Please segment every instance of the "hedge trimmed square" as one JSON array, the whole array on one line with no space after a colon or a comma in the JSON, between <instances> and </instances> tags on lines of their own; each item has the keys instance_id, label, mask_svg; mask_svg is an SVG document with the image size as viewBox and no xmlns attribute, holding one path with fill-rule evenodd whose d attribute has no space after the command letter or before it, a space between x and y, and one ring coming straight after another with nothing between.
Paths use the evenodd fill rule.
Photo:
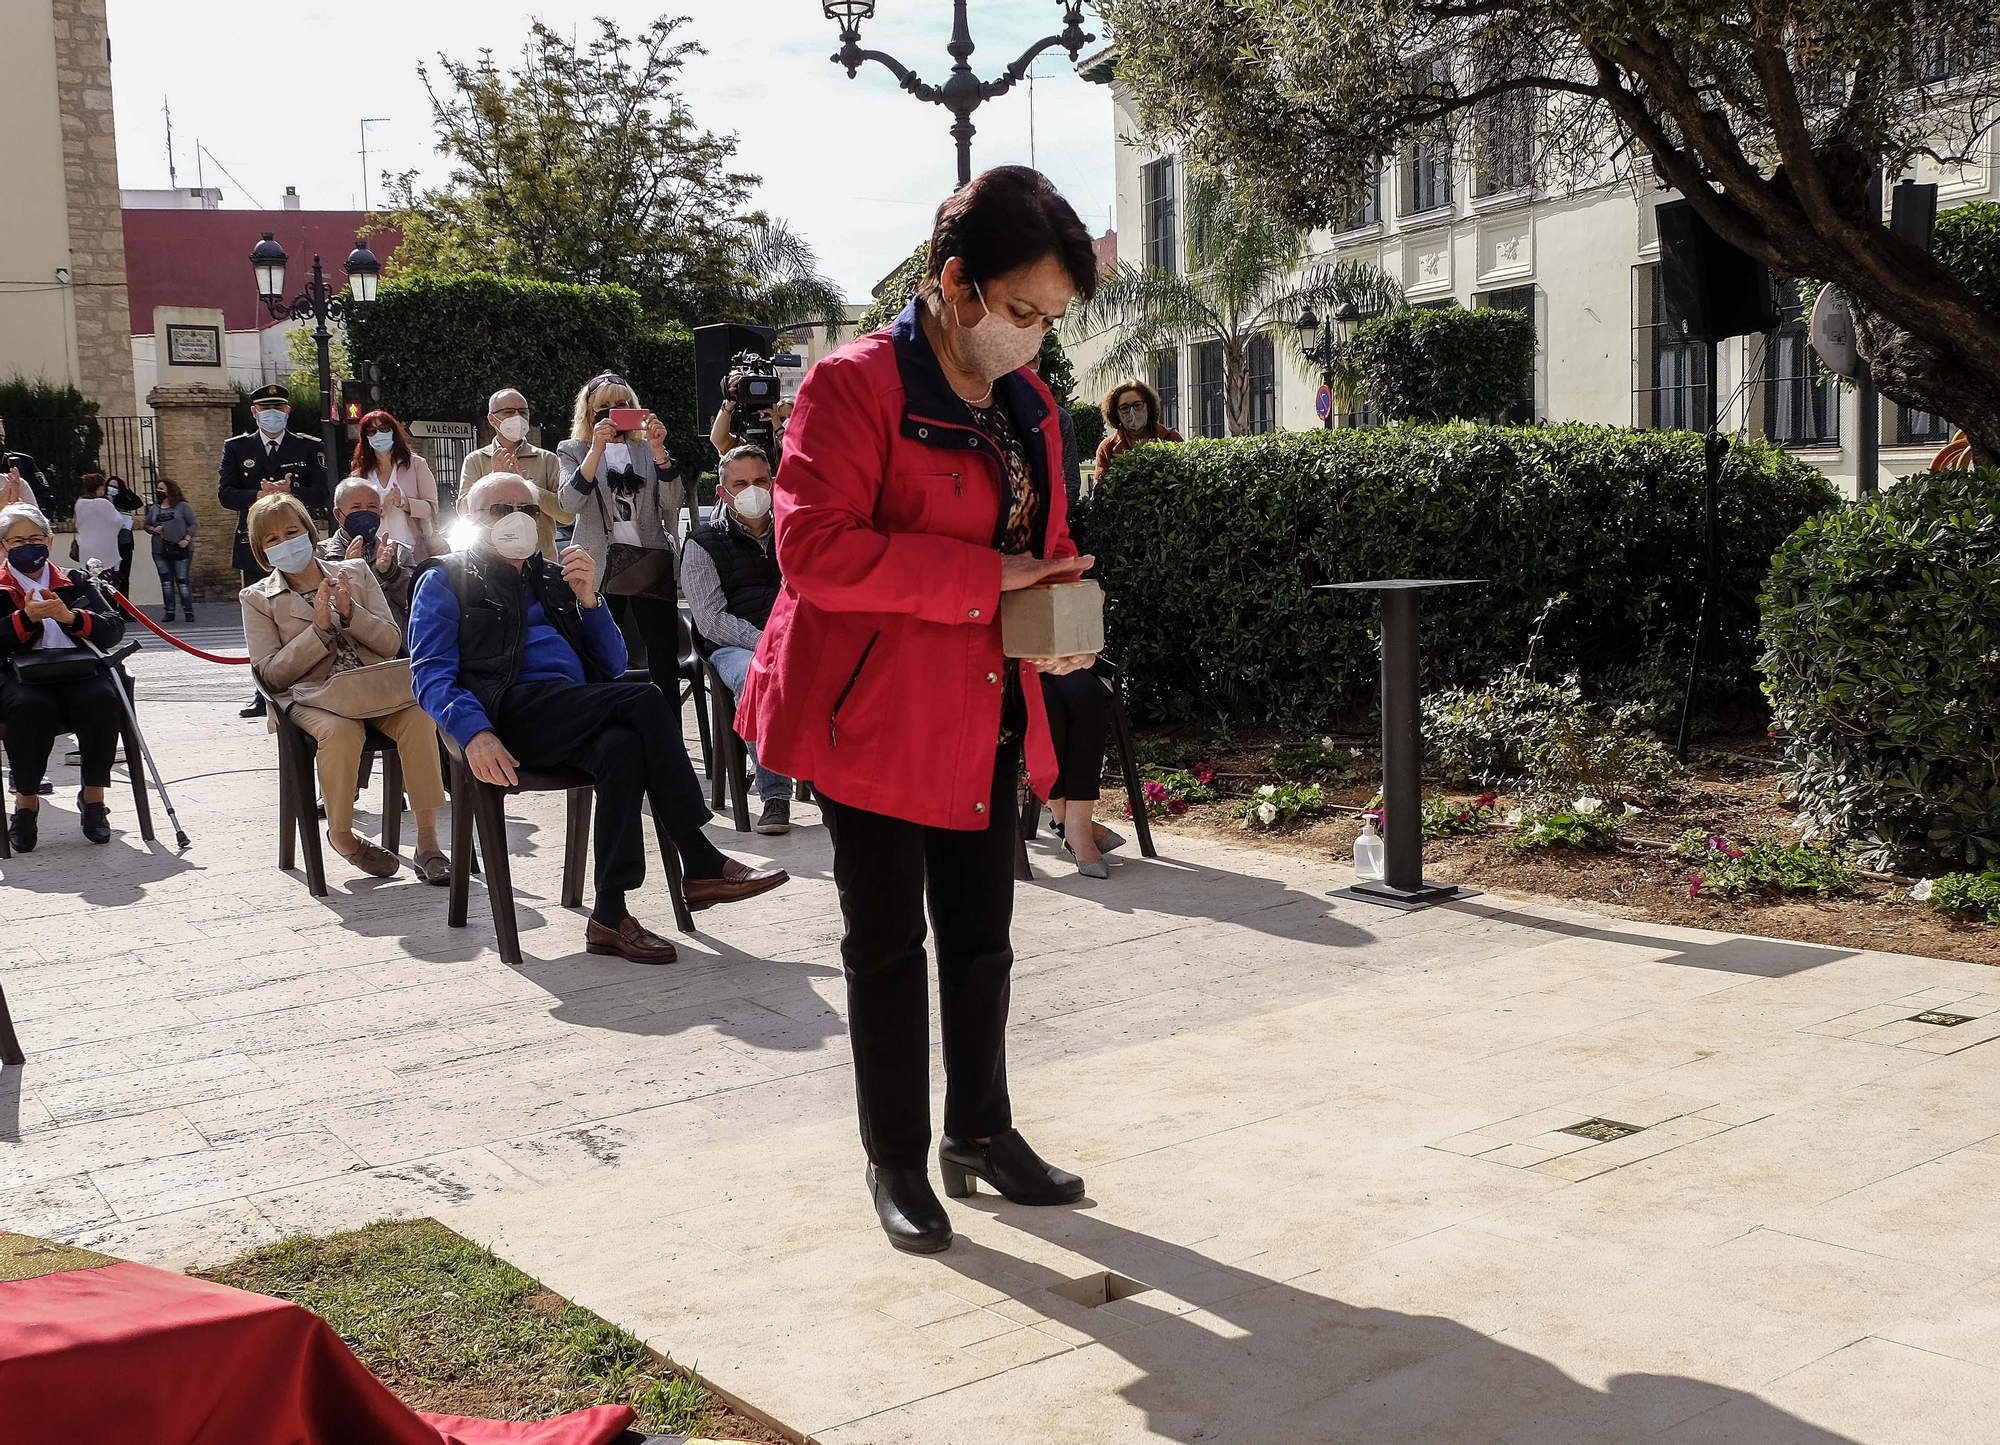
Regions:
<instances>
[{"instance_id":1,"label":"hedge trimmed square","mask_svg":"<svg viewBox=\"0 0 2000 1445\"><path fill-rule=\"evenodd\" d=\"M1703 444L1700 434L1571 424L1514 428L1464 425L1339 430L1151 445L1122 454L1078 512L1076 530L1108 595L1107 652L1123 669L1133 710L1156 722L1214 720L1315 731L1370 715L1378 677L1373 598L1312 592L1319 583L1402 576L1488 578L1489 585L1427 596L1422 639L1426 686L1479 684L1521 660L1537 614L1559 592L1569 599L1551 615L1536 663L1551 677L1575 670L1593 695L1668 700L1686 680L1702 579ZM1709 708L1755 699L1759 591L1775 549L1807 519L1837 504L1837 492L1817 471L1765 442L1733 443L1722 483L1722 594L1698 701Z\"/></svg>"}]
</instances>

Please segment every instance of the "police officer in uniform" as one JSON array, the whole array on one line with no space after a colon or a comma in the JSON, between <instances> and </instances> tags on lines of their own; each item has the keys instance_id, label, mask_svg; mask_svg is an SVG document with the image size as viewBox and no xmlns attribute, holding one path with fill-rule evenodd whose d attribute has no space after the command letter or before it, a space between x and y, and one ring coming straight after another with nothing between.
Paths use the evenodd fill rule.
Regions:
<instances>
[{"instance_id":1,"label":"police officer in uniform","mask_svg":"<svg viewBox=\"0 0 2000 1445\"><path fill-rule=\"evenodd\" d=\"M247 512L263 496L286 491L298 497L312 513L324 515L329 500L326 461L322 439L289 430L290 398L284 386L271 384L252 392L250 405L256 429L226 441L219 469L218 497L221 504L238 512L233 559L246 587L263 579L268 573L258 566L247 541ZM266 708L260 694L239 714L244 717L262 716Z\"/></svg>"}]
</instances>

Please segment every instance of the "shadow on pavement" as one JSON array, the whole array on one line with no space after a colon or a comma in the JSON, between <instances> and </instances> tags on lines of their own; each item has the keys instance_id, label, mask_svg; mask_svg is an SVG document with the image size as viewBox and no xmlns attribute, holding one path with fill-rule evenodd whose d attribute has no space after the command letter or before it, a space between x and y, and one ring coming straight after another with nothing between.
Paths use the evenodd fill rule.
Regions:
<instances>
[{"instance_id":1,"label":"shadow on pavement","mask_svg":"<svg viewBox=\"0 0 2000 1445\"><path fill-rule=\"evenodd\" d=\"M1660 949L1671 954L1659 962L1768 978L1785 977L1854 956L1859 951L1756 937L1712 936L1699 942L1646 932L1646 923L1609 920L1600 925L1550 918L1474 901L1441 904L1442 910L1487 920L1513 924L1529 930L1563 936Z\"/></svg>"},{"instance_id":2,"label":"shadow on pavement","mask_svg":"<svg viewBox=\"0 0 2000 1445\"><path fill-rule=\"evenodd\" d=\"M1151 1438L1258 1445L1502 1442L1517 1445L1645 1439L1670 1430L1675 1441L1779 1445L1856 1445L1851 1438L1818 1428L1752 1394L1689 1377L1648 1374L1616 1375L1604 1391L1575 1379L1548 1361L1448 1318L1350 1305L1106 1222L1085 1211L1018 1211L982 1195L971 1202L1110 1271L1201 1306L1191 1314L1148 1305L1145 1292L1098 1311L1065 1309L1060 1319L1144 1373L1121 1393L1145 1414ZM960 1238L938 1260L958 1273L1036 1305L1043 1291L1068 1283L1052 1269ZM1023 1412L1023 1439L1045 1421Z\"/></svg>"}]
</instances>

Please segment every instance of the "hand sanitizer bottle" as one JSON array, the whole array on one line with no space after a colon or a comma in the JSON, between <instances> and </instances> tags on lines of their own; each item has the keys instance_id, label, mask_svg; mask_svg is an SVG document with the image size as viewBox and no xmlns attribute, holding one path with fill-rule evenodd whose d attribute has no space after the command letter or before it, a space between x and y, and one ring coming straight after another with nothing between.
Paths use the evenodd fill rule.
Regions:
<instances>
[{"instance_id":1,"label":"hand sanitizer bottle","mask_svg":"<svg viewBox=\"0 0 2000 1445\"><path fill-rule=\"evenodd\" d=\"M1381 881L1384 876L1384 844L1374 825L1374 820L1364 819L1364 828L1353 844L1353 867L1357 882Z\"/></svg>"}]
</instances>

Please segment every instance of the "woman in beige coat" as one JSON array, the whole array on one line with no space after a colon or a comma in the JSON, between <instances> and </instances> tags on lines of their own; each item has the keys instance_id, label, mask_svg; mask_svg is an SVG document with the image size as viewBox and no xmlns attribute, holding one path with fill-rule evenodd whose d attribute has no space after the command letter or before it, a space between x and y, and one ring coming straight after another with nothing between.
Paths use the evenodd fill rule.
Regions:
<instances>
[{"instance_id":1,"label":"woman in beige coat","mask_svg":"<svg viewBox=\"0 0 2000 1445\"><path fill-rule=\"evenodd\" d=\"M257 562L270 570L266 578L240 591L246 642L259 677L292 721L316 739L318 772L331 848L366 874L392 877L400 865L394 854L353 834L352 824L361 752L369 725L395 740L419 835L414 868L428 884L446 884L450 868L437 839L437 815L444 798L435 725L410 697L408 676L370 678L369 688L381 688L386 709L355 718L314 703L336 701L329 685L338 674L395 658L403 640L371 568L364 562L321 562L314 557L317 530L303 505L290 494L273 494L252 505L247 518L248 544ZM344 697L345 712L371 706L368 698Z\"/></svg>"}]
</instances>

